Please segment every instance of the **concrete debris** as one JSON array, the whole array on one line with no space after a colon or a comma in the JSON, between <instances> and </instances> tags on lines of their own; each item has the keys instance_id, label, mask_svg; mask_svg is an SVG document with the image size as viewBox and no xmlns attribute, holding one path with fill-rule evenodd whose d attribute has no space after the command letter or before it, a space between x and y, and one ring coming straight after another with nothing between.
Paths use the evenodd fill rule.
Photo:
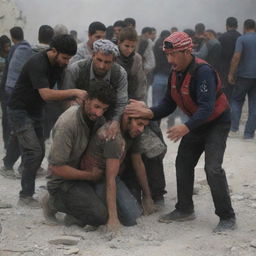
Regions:
<instances>
[{"instance_id":1,"label":"concrete debris","mask_svg":"<svg viewBox=\"0 0 256 256\"><path fill-rule=\"evenodd\" d=\"M193 191L193 195L198 195L201 189L201 186L199 185L195 185Z\"/></svg>"},{"instance_id":2,"label":"concrete debris","mask_svg":"<svg viewBox=\"0 0 256 256\"><path fill-rule=\"evenodd\" d=\"M60 244L67 245L77 245L80 240L80 239L76 237L66 236L62 236L55 239L47 241L51 244L55 244L56 245Z\"/></svg>"},{"instance_id":3,"label":"concrete debris","mask_svg":"<svg viewBox=\"0 0 256 256\"><path fill-rule=\"evenodd\" d=\"M256 240L252 240L254 241L251 241L250 246L254 248L256 248Z\"/></svg>"},{"instance_id":4,"label":"concrete debris","mask_svg":"<svg viewBox=\"0 0 256 256\"><path fill-rule=\"evenodd\" d=\"M0 201L0 209L3 209L12 208L12 205L4 202Z\"/></svg>"},{"instance_id":5,"label":"concrete debris","mask_svg":"<svg viewBox=\"0 0 256 256\"><path fill-rule=\"evenodd\" d=\"M76 254L80 251L79 248L73 248L69 249L69 250L64 252L64 255L69 255Z\"/></svg>"},{"instance_id":6,"label":"concrete debris","mask_svg":"<svg viewBox=\"0 0 256 256\"><path fill-rule=\"evenodd\" d=\"M208 184L206 179L204 179L202 180L197 181L197 183L203 186L209 185Z\"/></svg>"},{"instance_id":7,"label":"concrete debris","mask_svg":"<svg viewBox=\"0 0 256 256\"><path fill-rule=\"evenodd\" d=\"M232 195L232 199L234 200L241 201L245 199L245 197L241 195Z\"/></svg>"}]
</instances>

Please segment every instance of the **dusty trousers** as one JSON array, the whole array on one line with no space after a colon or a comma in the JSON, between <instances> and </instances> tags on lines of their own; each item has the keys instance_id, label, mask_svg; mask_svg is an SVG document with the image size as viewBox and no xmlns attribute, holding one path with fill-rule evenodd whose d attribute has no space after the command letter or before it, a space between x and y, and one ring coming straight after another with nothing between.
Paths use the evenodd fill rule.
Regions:
<instances>
[{"instance_id":1,"label":"dusty trousers","mask_svg":"<svg viewBox=\"0 0 256 256\"><path fill-rule=\"evenodd\" d=\"M65 181L56 189L52 190L48 190L51 196L52 203L54 207L57 211L65 213L72 216L81 221L84 225L88 225L97 226L106 224L108 217L107 209L101 199L98 197L92 184L87 181Z\"/></svg>"},{"instance_id":2,"label":"dusty trousers","mask_svg":"<svg viewBox=\"0 0 256 256\"><path fill-rule=\"evenodd\" d=\"M8 118L12 130L13 136L16 136L21 154L23 168L22 172L21 185L22 188L19 195L24 197L33 195L35 191L35 180L37 171L40 166L42 161L44 157L45 151L43 131L40 115L36 116L29 115L25 110L14 110L8 108ZM11 150L7 150L7 152Z\"/></svg>"},{"instance_id":3,"label":"dusty trousers","mask_svg":"<svg viewBox=\"0 0 256 256\"><path fill-rule=\"evenodd\" d=\"M175 208L184 212L192 212L194 208L192 197L193 193L194 177L194 169L202 153L205 152L205 170L208 183L209 184L215 208L215 213L222 219L227 219L235 216L231 203L225 172L222 166L223 158L226 146L226 141L230 127L230 122L222 123L213 123L198 132L191 132L183 137L180 143L176 160L176 171L177 185L178 201Z\"/></svg>"}]
</instances>

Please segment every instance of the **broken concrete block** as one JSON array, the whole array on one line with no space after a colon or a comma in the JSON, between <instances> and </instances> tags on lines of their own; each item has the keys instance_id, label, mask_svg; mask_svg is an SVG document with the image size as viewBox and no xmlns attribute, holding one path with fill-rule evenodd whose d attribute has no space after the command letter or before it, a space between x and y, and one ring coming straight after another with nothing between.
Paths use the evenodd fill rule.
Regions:
<instances>
[{"instance_id":1,"label":"broken concrete block","mask_svg":"<svg viewBox=\"0 0 256 256\"><path fill-rule=\"evenodd\" d=\"M60 244L67 245L77 245L80 239L76 237L68 236L62 236L60 237L59 237L55 239L48 241L50 244L54 244L56 245Z\"/></svg>"},{"instance_id":2,"label":"broken concrete block","mask_svg":"<svg viewBox=\"0 0 256 256\"><path fill-rule=\"evenodd\" d=\"M77 254L79 252L79 248L72 248L64 252L64 255L68 255Z\"/></svg>"},{"instance_id":3,"label":"broken concrete block","mask_svg":"<svg viewBox=\"0 0 256 256\"><path fill-rule=\"evenodd\" d=\"M256 248L256 240L252 240L254 241L251 241L250 246L254 248Z\"/></svg>"}]
</instances>

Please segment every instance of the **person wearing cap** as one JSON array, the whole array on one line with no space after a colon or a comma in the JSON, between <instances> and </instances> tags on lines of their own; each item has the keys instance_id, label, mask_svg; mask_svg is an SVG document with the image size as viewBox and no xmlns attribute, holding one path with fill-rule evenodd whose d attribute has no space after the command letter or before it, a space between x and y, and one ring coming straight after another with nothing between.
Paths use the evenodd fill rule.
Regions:
<instances>
[{"instance_id":1,"label":"person wearing cap","mask_svg":"<svg viewBox=\"0 0 256 256\"><path fill-rule=\"evenodd\" d=\"M90 81L101 80L109 82L114 88L116 92L117 98L116 104L113 106L111 106L104 116L111 121L111 124L105 135L103 135L106 139L110 139L115 137L120 128L120 119L124 109L128 101L128 89L127 74L125 70L122 66L115 62L116 59L119 54L118 46L117 46L109 40L101 39L94 42L93 47L93 54L92 58L91 58L73 63L69 66L65 74L63 85L63 89L79 88L87 91L89 87Z\"/></svg>"},{"instance_id":2,"label":"person wearing cap","mask_svg":"<svg viewBox=\"0 0 256 256\"><path fill-rule=\"evenodd\" d=\"M19 204L22 206L28 206L32 208L40 208L39 202L32 197L35 191L35 181L36 173L44 157L44 141L42 125L42 112L45 101L56 100L62 100L71 97L73 97L81 103L87 94L82 90L77 89L65 90L56 90L52 89L56 82L60 82L61 76L71 57L76 53L77 45L74 39L69 35L59 35L53 39L48 50L38 53L33 56L24 64L8 103L8 118L12 131L12 135L17 137L23 164L23 168L21 182L21 187ZM5 162L13 165L19 156L16 155L7 147Z\"/></svg>"},{"instance_id":3,"label":"person wearing cap","mask_svg":"<svg viewBox=\"0 0 256 256\"><path fill-rule=\"evenodd\" d=\"M205 171L210 188L215 208L215 212L220 219L218 224L214 231L217 232L236 228L236 220L234 211L232 207L226 176L222 164L226 145L226 141L230 127L230 111L227 99L221 89L221 83L218 75L209 64L202 60L194 57L191 53L192 49L192 40L185 32L175 32L165 39L163 50L165 51L168 61L172 66L172 70L169 81L169 89L164 98L156 107L149 108L140 102L132 101L132 104L128 105L125 111L130 115L134 117L142 117L152 119L159 119L169 115L178 107L188 116L188 120L183 124L170 127L167 131L167 137L174 142L181 140L178 150L176 161L177 193L177 197L178 201L175 210L163 216L159 220L160 222L169 223L173 221L185 221L195 219L193 199L192 201L194 178L194 169L197 164L199 159L204 151L205 157Z\"/></svg>"}]
</instances>

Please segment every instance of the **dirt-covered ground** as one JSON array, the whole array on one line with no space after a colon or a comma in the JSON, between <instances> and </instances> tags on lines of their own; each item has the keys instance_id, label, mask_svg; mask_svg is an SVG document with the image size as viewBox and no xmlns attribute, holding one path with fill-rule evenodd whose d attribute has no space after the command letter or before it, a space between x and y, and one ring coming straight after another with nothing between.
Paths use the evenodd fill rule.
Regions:
<instances>
[{"instance_id":1,"label":"dirt-covered ground","mask_svg":"<svg viewBox=\"0 0 256 256\"><path fill-rule=\"evenodd\" d=\"M224 164L232 194L232 203L237 215L238 229L234 231L218 234L211 232L218 222L218 218L214 213L214 209L208 186L205 178L203 156L196 169L195 187L198 192L194 197L195 208L197 218L191 222L164 224L157 221L160 215L173 209L176 201L176 189L174 164L178 143L168 142L168 152L164 160L168 194L166 196L166 206L162 211L149 216L140 218L137 226L122 229L118 237L112 238L101 230L90 231L73 226L68 228L63 225L62 220L63 216L59 214L60 225L53 226L46 222L40 209L28 209L17 206L18 194L20 187L20 180L11 180L0 176L0 199L13 205L10 209L0 209L0 222L2 226L2 231L0 235L0 256L14 256L18 255L31 256L43 255L47 256L74 255L72 252L85 256L122 256L126 255L139 256L199 256L203 255L212 256L236 255L251 256L256 255L256 139L247 142L240 138L228 138ZM53 244L48 242L64 235L71 236L70 241L78 244L74 245ZM46 183L44 177L36 179L36 197L40 197ZM5 154L1 143L0 153L2 158ZM164 134L166 130L165 125L162 125ZM47 167L46 159L42 166Z\"/></svg>"}]
</instances>

